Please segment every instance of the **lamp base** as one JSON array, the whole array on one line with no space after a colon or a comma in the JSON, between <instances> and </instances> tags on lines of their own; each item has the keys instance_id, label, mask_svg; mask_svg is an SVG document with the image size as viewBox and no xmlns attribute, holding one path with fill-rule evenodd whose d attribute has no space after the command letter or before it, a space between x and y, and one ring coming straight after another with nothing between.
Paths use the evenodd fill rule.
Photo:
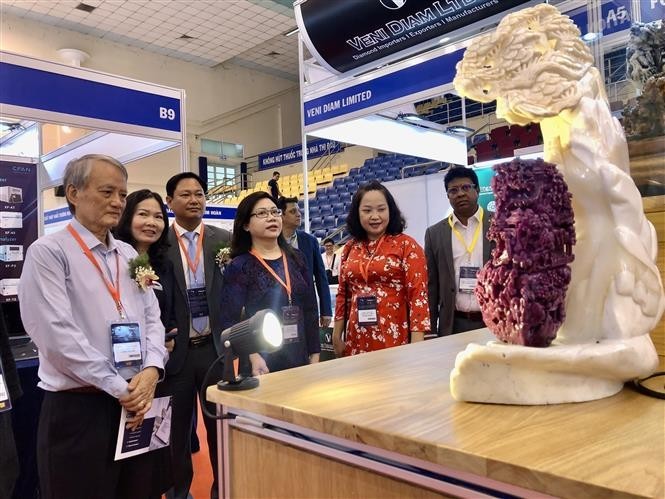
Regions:
<instances>
[{"instance_id":1,"label":"lamp base","mask_svg":"<svg viewBox=\"0 0 665 499\"><path fill-rule=\"evenodd\" d=\"M224 391L240 391L247 390L255 388L259 386L259 380L254 377L249 377L237 376L234 381L226 381L222 380L217 383L217 389Z\"/></svg>"}]
</instances>

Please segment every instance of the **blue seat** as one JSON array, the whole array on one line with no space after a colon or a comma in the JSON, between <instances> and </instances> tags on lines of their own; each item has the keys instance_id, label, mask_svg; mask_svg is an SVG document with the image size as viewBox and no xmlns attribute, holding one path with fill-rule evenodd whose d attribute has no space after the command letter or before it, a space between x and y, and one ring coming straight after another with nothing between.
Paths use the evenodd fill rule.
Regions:
<instances>
[{"instance_id":1,"label":"blue seat","mask_svg":"<svg viewBox=\"0 0 665 499\"><path fill-rule=\"evenodd\" d=\"M318 206L322 206L328 203L328 198L326 194L321 194L316 196L317 204Z\"/></svg>"},{"instance_id":2,"label":"blue seat","mask_svg":"<svg viewBox=\"0 0 665 499\"><path fill-rule=\"evenodd\" d=\"M441 163L436 163L436 164L429 166L426 168L424 173L427 175L431 174L436 173L440 170L442 166Z\"/></svg>"},{"instance_id":3,"label":"blue seat","mask_svg":"<svg viewBox=\"0 0 665 499\"><path fill-rule=\"evenodd\" d=\"M336 228L336 216L331 214L323 217L323 228L330 230Z\"/></svg>"},{"instance_id":4,"label":"blue seat","mask_svg":"<svg viewBox=\"0 0 665 499\"><path fill-rule=\"evenodd\" d=\"M348 191L344 192L341 192L340 195L340 202L345 203L350 203L352 199L352 193Z\"/></svg>"},{"instance_id":5,"label":"blue seat","mask_svg":"<svg viewBox=\"0 0 665 499\"><path fill-rule=\"evenodd\" d=\"M385 176L387 176L387 169L383 168L385 169L378 170L374 172L374 178L376 178L378 180L382 181Z\"/></svg>"},{"instance_id":6,"label":"blue seat","mask_svg":"<svg viewBox=\"0 0 665 499\"><path fill-rule=\"evenodd\" d=\"M314 231L313 232L313 234L317 239L321 240L325 238L327 233L327 231L325 229L321 228L322 229L313 230L310 225L310 232Z\"/></svg>"},{"instance_id":7,"label":"blue seat","mask_svg":"<svg viewBox=\"0 0 665 499\"><path fill-rule=\"evenodd\" d=\"M332 206L329 204L324 204L326 205L321 205L319 208L319 212L320 216L323 216L332 215Z\"/></svg>"},{"instance_id":8,"label":"blue seat","mask_svg":"<svg viewBox=\"0 0 665 499\"><path fill-rule=\"evenodd\" d=\"M310 205L309 209L309 213L310 219L315 217L319 217L320 215L320 211L318 206L314 206Z\"/></svg>"},{"instance_id":9,"label":"blue seat","mask_svg":"<svg viewBox=\"0 0 665 499\"><path fill-rule=\"evenodd\" d=\"M401 177L401 167L393 166L389 168L388 167L387 173L395 178Z\"/></svg>"},{"instance_id":10,"label":"blue seat","mask_svg":"<svg viewBox=\"0 0 665 499\"><path fill-rule=\"evenodd\" d=\"M344 203L339 202L341 203L336 203L332 205L332 210L334 215L339 217L345 215L346 213L345 207Z\"/></svg>"},{"instance_id":11,"label":"blue seat","mask_svg":"<svg viewBox=\"0 0 665 499\"><path fill-rule=\"evenodd\" d=\"M339 202L340 200L340 194L336 192L334 193L329 195L328 198L328 203L332 205Z\"/></svg>"},{"instance_id":12,"label":"blue seat","mask_svg":"<svg viewBox=\"0 0 665 499\"><path fill-rule=\"evenodd\" d=\"M315 218L311 218L310 221L310 231L318 230L323 228L323 220L320 216Z\"/></svg>"}]
</instances>

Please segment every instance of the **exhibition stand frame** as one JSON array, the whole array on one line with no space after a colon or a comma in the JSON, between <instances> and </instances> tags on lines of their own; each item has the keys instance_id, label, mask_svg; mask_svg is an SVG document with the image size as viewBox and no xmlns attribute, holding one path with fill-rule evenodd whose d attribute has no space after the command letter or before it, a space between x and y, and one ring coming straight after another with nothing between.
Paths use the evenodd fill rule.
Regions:
<instances>
[{"instance_id":1,"label":"exhibition stand frame","mask_svg":"<svg viewBox=\"0 0 665 499\"><path fill-rule=\"evenodd\" d=\"M88 69L60 64L0 51L0 115L6 120L16 120L15 131L0 139L0 230L4 254L0 260L0 298L11 335L22 335L16 294L26 249L45 230L44 193L48 189L60 186L67 161L91 153L110 155L126 164L174 147L180 147L180 171L188 171L185 123L185 92L181 90L107 74ZM38 480L34 454L36 433L42 394L37 388L37 367L36 352L29 344L17 343L13 349L25 393L12 410L21 470L13 497L33 497ZM43 123L80 128L85 135L44 155L42 140ZM61 218L63 227L71 217L67 207L54 210Z\"/></svg>"},{"instance_id":2,"label":"exhibition stand frame","mask_svg":"<svg viewBox=\"0 0 665 499\"><path fill-rule=\"evenodd\" d=\"M380 57L344 73L334 70L317 50L306 28L301 9L309 0L295 2L298 25L299 67L301 102L302 145L306 145L309 136L342 142L459 165L467 166L467 151L466 136L421 123L405 120L400 117L415 113L413 103L446 93L455 93L452 83L456 65L462 58L465 48L474 41L472 36L494 27L499 19L512 12L541 2L507 2L507 9L470 26L463 37L454 31L443 38L426 41L414 48L394 53L389 57ZM582 0L569 0L557 3L557 8L571 17L587 41L607 50L627 42L631 22L658 18L658 6L633 0L596 0L590 4ZM422 26L427 16L431 22L441 2L422 2L432 7L415 14ZM303 180L306 186L308 179L308 162L307 147L302 147ZM309 231L309 201L304 197L305 229ZM379 29L362 39L386 35ZM305 59L305 46L318 60ZM465 104L462 100L462 124L466 126ZM414 20L412 15L409 19L398 19L402 26ZM399 7L393 11L395 20L399 18ZM475 2L478 7L489 2ZM602 65L602 54L596 61ZM395 181L390 184L397 184L406 181ZM427 197L436 198L427 191Z\"/></svg>"}]
</instances>

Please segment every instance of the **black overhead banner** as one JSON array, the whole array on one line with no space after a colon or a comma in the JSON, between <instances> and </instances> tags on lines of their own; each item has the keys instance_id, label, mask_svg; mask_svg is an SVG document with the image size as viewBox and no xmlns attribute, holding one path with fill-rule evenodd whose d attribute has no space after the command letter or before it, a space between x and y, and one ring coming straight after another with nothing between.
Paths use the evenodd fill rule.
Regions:
<instances>
[{"instance_id":1,"label":"black overhead banner","mask_svg":"<svg viewBox=\"0 0 665 499\"><path fill-rule=\"evenodd\" d=\"M328 65L340 74L413 47L435 38L442 38L471 25L524 4L533 3L533 0L317 0L305 0L300 3L295 2L296 17L299 28L311 52L324 65Z\"/></svg>"}]
</instances>

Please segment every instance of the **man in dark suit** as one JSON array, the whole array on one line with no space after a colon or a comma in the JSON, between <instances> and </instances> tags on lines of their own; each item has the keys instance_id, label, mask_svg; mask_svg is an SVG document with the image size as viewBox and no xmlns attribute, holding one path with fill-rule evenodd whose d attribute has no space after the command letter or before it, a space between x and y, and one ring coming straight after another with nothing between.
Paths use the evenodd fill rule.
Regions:
<instances>
[{"instance_id":1,"label":"man in dark suit","mask_svg":"<svg viewBox=\"0 0 665 499\"><path fill-rule=\"evenodd\" d=\"M453 210L453 214L428 228L425 235L425 251L428 267L428 291L432 331L437 331L438 337L485 327L477 300L473 292L476 282L476 273L489 258L491 247L486 235L489 225L489 217L478 204L479 188L478 179L475 171L469 168L458 167L450 169L443 180L448 197Z\"/></svg>"},{"instance_id":2,"label":"man in dark suit","mask_svg":"<svg viewBox=\"0 0 665 499\"><path fill-rule=\"evenodd\" d=\"M174 305L178 330L174 349L166 366L167 382L173 394L172 435L171 446L173 459L174 487L166 497L184 499L188 497L193 474L190 443L190 433L196 395L200 391L205 374L221 352L220 335L221 331L219 299L222 286L222 274L215 260L216 253L222 244L230 245L230 232L202 223L205 206L206 186L195 173L185 172L172 177L166 184L166 202L175 215L175 222L169 232L168 258L173 262L176 286ZM211 495L217 497L217 463L216 428L214 420L204 417L210 456L214 479ZM209 382L215 382L222 378L222 368L219 364ZM208 403L208 407L212 413L214 406Z\"/></svg>"},{"instance_id":3,"label":"man in dark suit","mask_svg":"<svg viewBox=\"0 0 665 499\"><path fill-rule=\"evenodd\" d=\"M282 210L282 233L287 242L293 247L301 251L304 256L309 270L314 279L315 285L319 299L320 327L329 327L332 318L331 299L329 286L325 269L320 251L320 246L316 238L304 231L297 230L301 223L301 216L297 198L287 198L283 197L278 200L277 206Z\"/></svg>"}]
</instances>

